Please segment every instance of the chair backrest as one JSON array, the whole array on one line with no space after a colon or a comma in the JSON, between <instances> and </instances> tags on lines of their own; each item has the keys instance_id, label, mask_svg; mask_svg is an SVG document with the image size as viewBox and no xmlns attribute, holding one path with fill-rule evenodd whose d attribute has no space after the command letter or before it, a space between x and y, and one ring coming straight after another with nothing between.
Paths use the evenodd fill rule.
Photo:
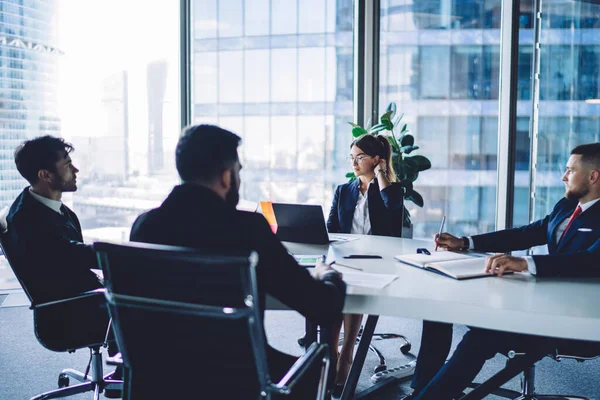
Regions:
<instances>
[{"instance_id":1,"label":"chair backrest","mask_svg":"<svg viewBox=\"0 0 600 400\"><path fill-rule=\"evenodd\" d=\"M14 274L31 304L33 304L32 298L27 288L24 284L23 280L14 264L15 260L13 260L13 253L11 249L10 243L10 239L5 227L0 222L0 247L6 259Z\"/></svg>"},{"instance_id":2,"label":"chair backrest","mask_svg":"<svg viewBox=\"0 0 600 400\"><path fill-rule=\"evenodd\" d=\"M0 246L12 270L29 300L33 310L35 335L39 342L47 349L60 352L69 351L87 347L96 347L102 345L105 341L106 332L108 325L108 315L105 309L105 300L101 294L93 295L70 302L45 305L37 309L38 304L35 300L28 289L26 282L20 275L17 266L19 262L11 248L10 237L4 229L0 233Z\"/></svg>"},{"instance_id":3,"label":"chair backrest","mask_svg":"<svg viewBox=\"0 0 600 400\"><path fill-rule=\"evenodd\" d=\"M255 252L222 255L196 249L139 243L115 244L98 242L94 244L104 275L106 292L118 344L125 364L131 371L130 393L132 398L193 398L201 393L208 398L259 398L261 392L266 392L270 381L266 359L265 338L259 309L255 268L259 257ZM211 390L218 394L212 397L206 394Z\"/></svg>"}]
</instances>

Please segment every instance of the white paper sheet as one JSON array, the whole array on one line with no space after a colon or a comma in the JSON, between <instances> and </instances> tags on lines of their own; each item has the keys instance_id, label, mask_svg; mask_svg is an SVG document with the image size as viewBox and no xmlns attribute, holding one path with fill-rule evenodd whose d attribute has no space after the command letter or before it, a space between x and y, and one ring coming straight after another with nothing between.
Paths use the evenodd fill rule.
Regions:
<instances>
[{"instance_id":1,"label":"white paper sheet","mask_svg":"<svg viewBox=\"0 0 600 400\"><path fill-rule=\"evenodd\" d=\"M398 278L398 275L369 273L355 270L334 264L331 266L343 275L343 280L350 286L380 289L384 288Z\"/></svg>"}]
</instances>

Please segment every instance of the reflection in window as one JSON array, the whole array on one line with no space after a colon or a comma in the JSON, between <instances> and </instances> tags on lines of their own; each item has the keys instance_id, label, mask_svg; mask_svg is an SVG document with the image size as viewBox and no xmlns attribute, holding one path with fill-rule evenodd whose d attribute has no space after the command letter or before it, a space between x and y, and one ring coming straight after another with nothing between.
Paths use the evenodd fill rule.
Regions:
<instances>
[{"instance_id":1,"label":"reflection in window","mask_svg":"<svg viewBox=\"0 0 600 400\"><path fill-rule=\"evenodd\" d=\"M225 103L239 103L243 101L243 83L243 53L239 51L235 51L233 52L222 52L218 53L219 71L218 77L219 87L219 101Z\"/></svg>"},{"instance_id":2,"label":"reflection in window","mask_svg":"<svg viewBox=\"0 0 600 400\"><path fill-rule=\"evenodd\" d=\"M322 0L302 0L302 4L298 11L299 28L298 30L300 34L307 33L320 33L325 32L325 22L327 14L326 11L326 3Z\"/></svg>"},{"instance_id":3,"label":"reflection in window","mask_svg":"<svg viewBox=\"0 0 600 400\"><path fill-rule=\"evenodd\" d=\"M193 22L193 37L198 39L205 38L213 38L217 36L217 0L194 0L192 6L198 16ZM198 10L202 10L201 14Z\"/></svg>"},{"instance_id":4,"label":"reflection in window","mask_svg":"<svg viewBox=\"0 0 600 400\"><path fill-rule=\"evenodd\" d=\"M290 34L297 34L297 23L298 19L297 14L298 12L297 7L298 3L297 0L278 0L270 2L272 6L271 17L271 34L275 35ZM305 8L304 3L301 3L301 7Z\"/></svg>"},{"instance_id":5,"label":"reflection in window","mask_svg":"<svg viewBox=\"0 0 600 400\"><path fill-rule=\"evenodd\" d=\"M218 26L218 35L223 38L228 37L235 37L242 36L243 22L243 17L242 13L243 9L242 5L244 0L218 0L218 13L219 17Z\"/></svg>"},{"instance_id":6,"label":"reflection in window","mask_svg":"<svg viewBox=\"0 0 600 400\"><path fill-rule=\"evenodd\" d=\"M287 102L296 101L297 93L297 89L296 85L297 79L297 49L273 49L271 52L272 73L271 71L272 87L272 101L279 102Z\"/></svg>"},{"instance_id":7,"label":"reflection in window","mask_svg":"<svg viewBox=\"0 0 600 400\"><path fill-rule=\"evenodd\" d=\"M451 79L451 92L452 98L459 99L480 99L483 93L482 70L482 51L481 46L452 46L451 68L452 72Z\"/></svg>"},{"instance_id":8,"label":"reflection in window","mask_svg":"<svg viewBox=\"0 0 600 400\"><path fill-rule=\"evenodd\" d=\"M478 170L481 168L480 135L481 129L479 117L453 117L450 121L450 146L449 150L451 161L450 161L452 169L463 169Z\"/></svg>"},{"instance_id":9,"label":"reflection in window","mask_svg":"<svg viewBox=\"0 0 600 400\"><path fill-rule=\"evenodd\" d=\"M217 75L217 53L211 52L206 52L200 57L194 59L194 98L196 103L209 104L216 103L218 94Z\"/></svg>"},{"instance_id":10,"label":"reflection in window","mask_svg":"<svg viewBox=\"0 0 600 400\"><path fill-rule=\"evenodd\" d=\"M297 144L298 140L297 135L297 118L292 116L278 116L276 117L271 117L271 161L270 168L275 173L280 172L284 172L283 170L296 170L298 148Z\"/></svg>"},{"instance_id":11,"label":"reflection in window","mask_svg":"<svg viewBox=\"0 0 600 400\"><path fill-rule=\"evenodd\" d=\"M248 36L269 35L270 0L245 0L244 15L244 34Z\"/></svg>"},{"instance_id":12,"label":"reflection in window","mask_svg":"<svg viewBox=\"0 0 600 400\"><path fill-rule=\"evenodd\" d=\"M322 116L300 116L298 119L298 163L297 167L299 171L312 170L323 171L327 168L325 160L326 139L326 131L328 128L325 123L325 118Z\"/></svg>"},{"instance_id":13,"label":"reflection in window","mask_svg":"<svg viewBox=\"0 0 600 400\"><path fill-rule=\"evenodd\" d=\"M321 101L325 101L325 95L326 81L335 81L335 76L326 76L324 67L325 65L325 53L323 48L303 48L298 50L298 80L303 83L298 87L298 101L314 102Z\"/></svg>"},{"instance_id":14,"label":"reflection in window","mask_svg":"<svg viewBox=\"0 0 600 400\"><path fill-rule=\"evenodd\" d=\"M445 99L449 98L450 68L448 68L450 59L450 48L447 46L422 46L420 49L420 66L419 70L420 92L421 99ZM403 70L397 69L397 75Z\"/></svg>"},{"instance_id":15,"label":"reflection in window","mask_svg":"<svg viewBox=\"0 0 600 400\"><path fill-rule=\"evenodd\" d=\"M420 117L418 120L418 133L416 136L416 143L421 147L428 150L426 154L432 163L432 167L437 169L444 168L448 168L448 118L444 117Z\"/></svg>"},{"instance_id":16,"label":"reflection in window","mask_svg":"<svg viewBox=\"0 0 600 400\"><path fill-rule=\"evenodd\" d=\"M269 50L249 50L245 52L245 60L244 64L245 68L244 72L244 76L247 77L244 81L244 100L249 103L268 102L269 100L270 84L270 61Z\"/></svg>"}]
</instances>

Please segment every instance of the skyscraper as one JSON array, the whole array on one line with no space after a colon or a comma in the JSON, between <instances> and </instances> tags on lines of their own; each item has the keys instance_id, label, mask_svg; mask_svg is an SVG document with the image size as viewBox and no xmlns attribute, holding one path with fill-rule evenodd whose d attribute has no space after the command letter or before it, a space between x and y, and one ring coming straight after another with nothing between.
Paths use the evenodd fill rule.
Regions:
<instances>
[{"instance_id":1,"label":"skyscraper","mask_svg":"<svg viewBox=\"0 0 600 400\"><path fill-rule=\"evenodd\" d=\"M147 88L148 122L148 175L152 176L162 171L164 166L163 121L163 117L166 87L168 65L166 60L160 60L149 63L147 67Z\"/></svg>"},{"instance_id":2,"label":"skyscraper","mask_svg":"<svg viewBox=\"0 0 600 400\"><path fill-rule=\"evenodd\" d=\"M60 129L60 121L57 112L58 60L62 53L57 47L56 28L53 24L57 4L52 0L41 2L30 2L26 5L21 1L0 0L0 181L0 206L10 205L27 183L19 174L14 164L13 152L17 145L25 139L46 134L59 135Z\"/></svg>"}]
</instances>

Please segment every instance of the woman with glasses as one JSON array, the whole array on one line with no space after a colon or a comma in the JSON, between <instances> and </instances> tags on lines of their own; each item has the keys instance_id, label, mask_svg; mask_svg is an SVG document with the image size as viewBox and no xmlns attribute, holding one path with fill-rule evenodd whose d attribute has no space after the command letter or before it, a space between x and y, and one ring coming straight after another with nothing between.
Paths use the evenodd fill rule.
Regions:
<instances>
[{"instance_id":1,"label":"woman with glasses","mask_svg":"<svg viewBox=\"0 0 600 400\"><path fill-rule=\"evenodd\" d=\"M398 182L393 167L391 145L386 136L366 134L354 140L350 147L349 163L351 162L356 179L351 182L340 185L336 189L327 224L328 232L333 233L347 233L401 237L403 217L403 190ZM354 347L362 320L363 315L345 314L343 319L344 327L343 345L338 357L335 394L341 390L351 367ZM342 324L333 327L334 343L338 341Z\"/></svg>"}]
</instances>

